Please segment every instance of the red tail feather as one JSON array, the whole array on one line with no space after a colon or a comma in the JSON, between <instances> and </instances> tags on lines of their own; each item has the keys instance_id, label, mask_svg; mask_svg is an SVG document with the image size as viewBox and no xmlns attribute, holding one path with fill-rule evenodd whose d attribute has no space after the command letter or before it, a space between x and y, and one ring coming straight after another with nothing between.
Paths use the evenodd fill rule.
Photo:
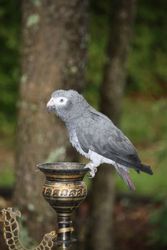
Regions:
<instances>
[{"instance_id":1,"label":"red tail feather","mask_svg":"<svg viewBox=\"0 0 167 250\"><path fill-rule=\"evenodd\" d=\"M127 185L128 186L130 190L135 191L135 186L130 177L128 172L124 169L121 167L117 166L116 169L118 173Z\"/></svg>"}]
</instances>

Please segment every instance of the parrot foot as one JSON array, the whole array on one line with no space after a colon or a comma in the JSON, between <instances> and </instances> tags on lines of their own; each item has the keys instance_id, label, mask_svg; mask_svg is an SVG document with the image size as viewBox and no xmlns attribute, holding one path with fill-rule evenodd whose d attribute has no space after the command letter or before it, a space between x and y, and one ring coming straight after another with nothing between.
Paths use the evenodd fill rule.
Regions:
<instances>
[{"instance_id":1,"label":"parrot foot","mask_svg":"<svg viewBox=\"0 0 167 250\"><path fill-rule=\"evenodd\" d=\"M93 163L91 162L87 164L84 168L89 168L90 169L89 174L90 174L90 178L93 178L95 175L97 171L97 169Z\"/></svg>"}]
</instances>

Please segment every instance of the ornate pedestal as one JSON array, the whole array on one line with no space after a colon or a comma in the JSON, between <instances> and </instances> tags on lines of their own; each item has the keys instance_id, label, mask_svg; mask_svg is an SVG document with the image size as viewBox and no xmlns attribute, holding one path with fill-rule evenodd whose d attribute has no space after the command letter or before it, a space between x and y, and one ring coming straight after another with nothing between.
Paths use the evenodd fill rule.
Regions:
<instances>
[{"instance_id":1,"label":"ornate pedestal","mask_svg":"<svg viewBox=\"0 0 167 250\"><path fill-rule=\"evenodd\" d=\"M70 247L71 243L76 240L72 237L73 229L71 217L72 213L80 204L85 198L87 194L87 188L83 180L84 176L88 171L88 169L85 169L83 164L66 162L61 162L59 163L47 163L39 165L38 164L38 168L45 174L46 178L45 183L43 187L43 196L52 207L56 210L57 214L58 227L57 232L57 238L56 245L60 247L60 249L66 249Z\"/></svg>"},{"instance_id":2,"label":"ornate pedestal","mask_svg":"<svg viewBox=\"0 0 167 250\"><path fill-rule=\"evenodd\" d=\"M75 240L72 235L73 231L72 221L71 217L72 213L80 204L85 198L87 194L87 189L83 179L85 175L88 171L88 169L85 169L83 164L66 162L62 162L60 163L47 163L39 165L38 164L38 168L44 173L46 178L45 183L43 187L43 196L52 207L56 210L57 214L58 229L49 233L45 234L41 242L35 247L30 250L38 250L65 249L63 250L71 249L72 242L76 241ZM20 212L11 208L7 208L2 210L3 225L4 237L9 250L27 250L22 243L19 238L20 230L18 221L18 217L22 216Z\"/></svg>"}]
</instances>

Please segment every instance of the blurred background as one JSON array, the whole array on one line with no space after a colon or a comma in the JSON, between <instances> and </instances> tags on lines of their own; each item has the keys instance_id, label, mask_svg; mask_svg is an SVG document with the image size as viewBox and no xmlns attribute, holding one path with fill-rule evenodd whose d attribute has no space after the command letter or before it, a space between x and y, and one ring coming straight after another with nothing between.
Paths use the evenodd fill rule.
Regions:
<instances>
[{"instance_id":1,"label":"blurred background","mask_svg":"<svg viewBox=\"0 0 167 250\"><path fill-rule=\"evenodd\" d=\"M87 199L81 206L76 215L76 225L80 242L80 249L104 250L149 249L167 249L167 243L167 104L167 21L166 16L167 2L163 0L139 0L88 0L58 0L54 1L40 0L7 1L1 0L0 13L0 180L0 208L11 206L19 207L23 214L22 225L22 238L28 246L40 239L44 232L51 228L54 214L45 203L40 195L43 181L35 166L39 162L67 160L83 161L69 146L63 124L51 114L47 114L45 106L53 90L61 88L66 89L73 88L84 94L87 100L96 108L109 116L123 131L135 145L143 162L151 166L155 175L151 176L131 171L131 175L136 187L136 193L130 192L119 176L115 175L109 166L100 167L94 180L86 179L89 190ZM1 239L2 249L6 248Z\"/></svg>"}]
</instances>

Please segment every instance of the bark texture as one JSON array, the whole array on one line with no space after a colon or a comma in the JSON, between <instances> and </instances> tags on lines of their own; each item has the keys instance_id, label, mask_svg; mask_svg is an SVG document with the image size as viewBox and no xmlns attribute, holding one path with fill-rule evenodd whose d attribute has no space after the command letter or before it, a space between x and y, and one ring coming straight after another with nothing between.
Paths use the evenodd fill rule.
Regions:
<instances>
[{"instance_id":1,"label":"bark texture","mask_svg":"<svg viewBox=\"0 0 167 250\"><path fill-rule=\"evenodd\" d=\"M53 226L55 214L49 207L42 197L41 193L43 182L43 176L37 169L36 164L48 161L54 161L67 160L66 156L67 142L66 132L61 122L52 114L48 114L46 110L46 104L53 90L62 88L63 89L74 88L80 91L83 89L85 81L86 46L87 30L87 0L58 0L54 1L48 0L37 0L29 1L23 0L22 5L22 11L23 15L22 22L22 36L23 40L22 47L22 77L20 87L20 100L18 104L19 111L18 116L16 166L16 181L14 197L14 203L24 214L27 219L26 223L32 236L36 239L38 239Z\"/></svg>"},{"instance_id":2,"label":"bark texture","mask_svg":"<svg viewBox=\"0 0 167 250\"><path fill-rule=\"evenodd\" d=\"M114 122L118 124L120 118L121 110L121 106L124 89L126 74L126 61L127 63L129 45L131 36L134 18L136 1L134 0L113 0L112 10L113 14L111 17L111 28L109 37L109 41L107 50L108 60L105 66L104 71L104 78L102 83L101 92L101 111L111 118ZM98 173L96 177L93 182L92 193L93 191L92 204L91 226L90 230L91 234L90 249L97 250L113 250L113 241L112 218L114 198L115 189L114 186L114 181L113 170L111 166L105 167L98 169Z\"/></svg>"}]
</instances>

